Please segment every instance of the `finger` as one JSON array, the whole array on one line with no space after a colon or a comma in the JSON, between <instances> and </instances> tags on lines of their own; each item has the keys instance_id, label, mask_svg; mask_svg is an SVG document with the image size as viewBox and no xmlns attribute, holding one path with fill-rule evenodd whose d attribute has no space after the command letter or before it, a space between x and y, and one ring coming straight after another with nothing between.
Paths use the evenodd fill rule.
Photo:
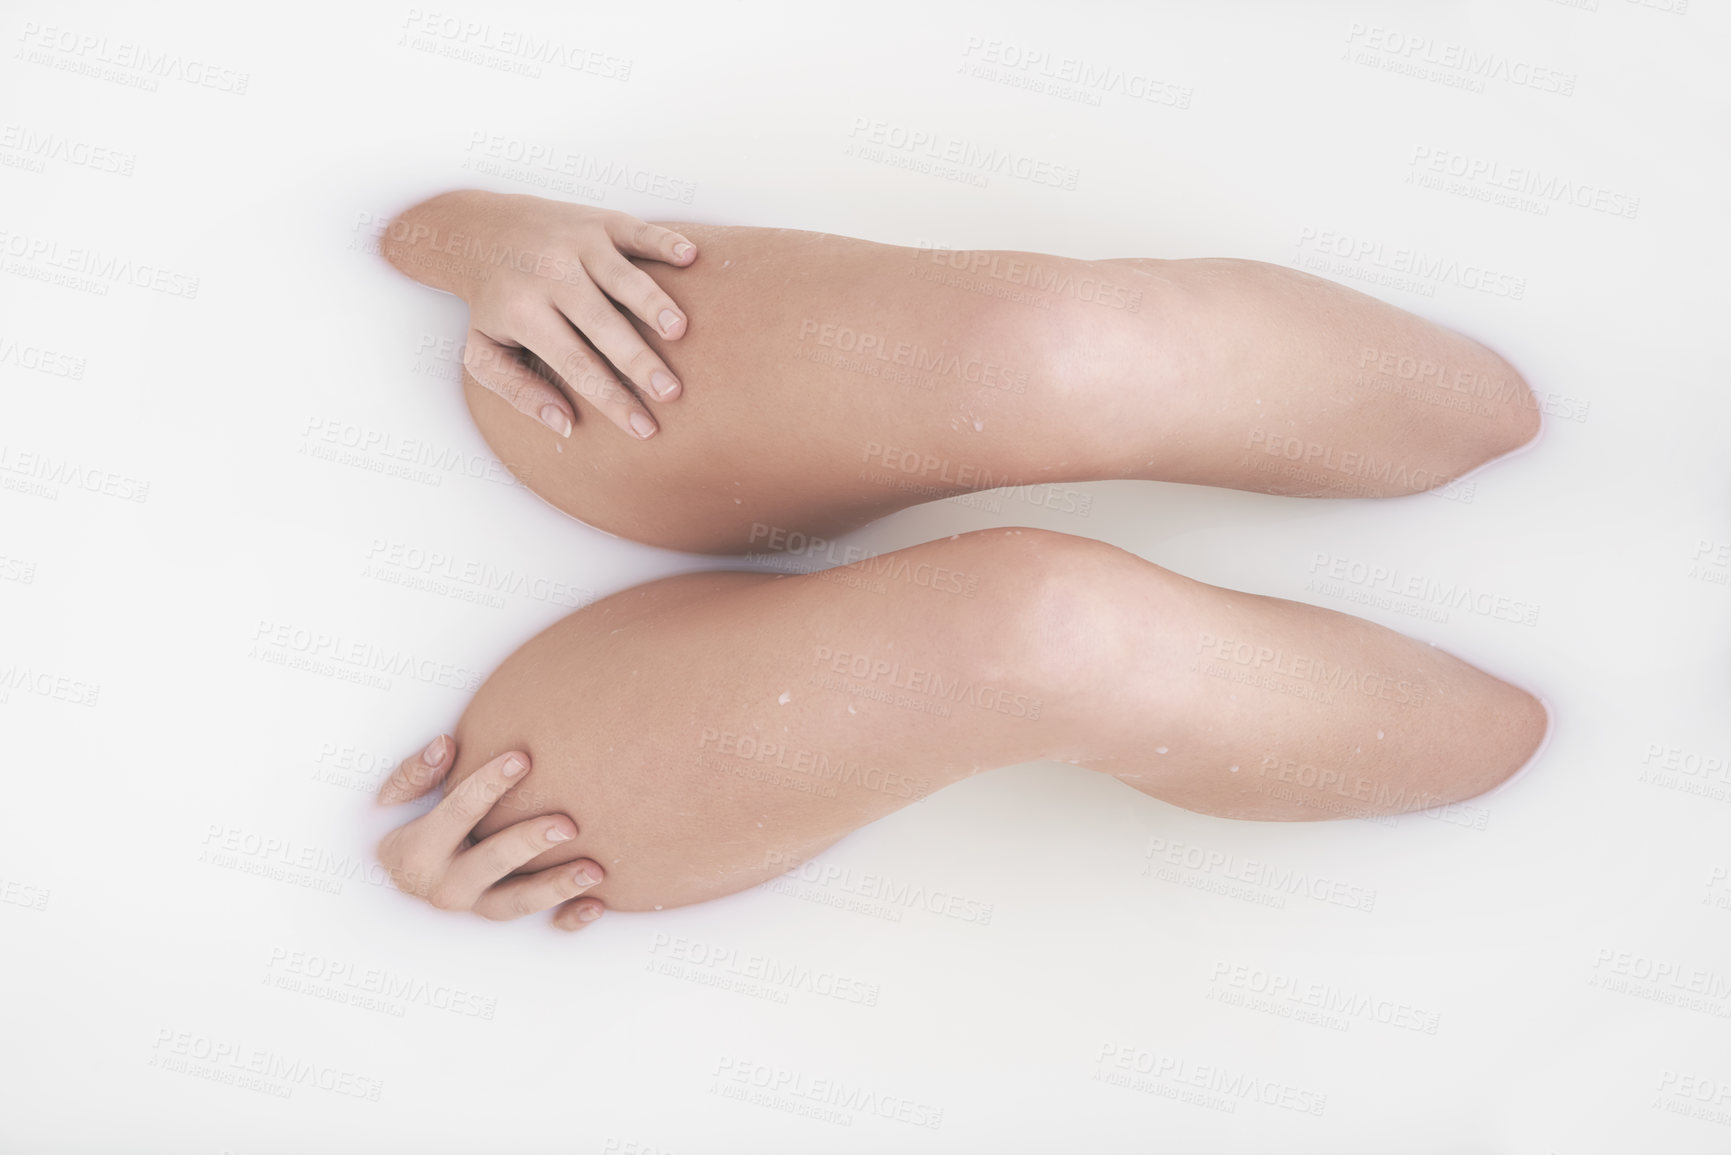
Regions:
<instances>
[{"instance_id":1,"label":"finger","mask_svg":"<svg viewBox=\"0 0 1731 1155\"><path fill-rule=\"evenodd\" d=\"M472 909L483 917L495 920L509 920L551 909L576 897L598 883L603 876L601 868L591 860L583 859L503 882L481 894ZM591 900L591 905L600 906L599 900Z\"/></svg>"},{"instance_id":2,"label":"finger","mask_svg":"<svg viewBox=\"0 0 1731 1155\"><path fill-rule=\"evenodd\" d=\"M617 250L630 255L676 265L688 265L697 258L696 248L688 238L669 229L643 221L624 213L618 213L606 219L606 231Z\"/></svg>"},{"instance_id":3,"label":"finger","mask_svg":"<svg viewBox=\"0 0 1731 1155\"><path fill-rule=\"evenodd\" d=\"M674 400L681 391L680 384L662 360L651 349L614 303L592 285L573 285L563 290L555 302L562 313L613 365L621 369L628 379L663 401ZM627 265L635 274L640 271Z\"/></svg>"},{"instance_id":4,"label":"finger","mask_svg":"<svg viewBox=\"0 0 1731 1155\"><path fill-rule=\"evenodd\" d=\"M529 766L528 754L512 751L494 758L447 793L437 806L403 828L405 839L415 848L413 857L422 862L441 854L447 861L456 855L474 827L508 789L522 779Z\"/></svg>"},{"instance_id":5,"label":"finger","mask_svg":"<svg viewBox=\"0 0 1731 1155\"><path fill-rule=\"evenodd\" d=\"M568 437L573 429L574 416L569 403L557 387L522 364L515 350L498 342L478 330L471 329L463 351L463 365L479 384L502 397L516 409L540 422L562 437Z\"/></svg>"},{"instance_id":6,"label":"finger","mask_svg":"<svg viewBox=\"0 0 1731 1155\"><path fill-rule=\"evenodd\" d=\"M553 924L556 928L567 931L579 930L591 924L603 914L606 908L600 899L589 897L584 897L560 907L553 916Z\"/></svg>"},{"instance_id":7,"label":"finger","mask_svg":"<svg viewBox=\"0 0 1731 1155\"><path fill-rule=\"evenodd\" d=\"M584 260L584 267L596 285L666 339L676 339L685 333L687 321L681 309L654 279L615 250L601 250Z\"/></svg>"},{"instance_id":8,"label":"finger","mask_svg":"<svg viewBox=\"0 0 1731 1155\"><path fill-rule=\"evenodd\" d=\"M551 847L570 840L578 833L575 823L564 815L551 815L523 821L498 832L457 855L431 897L435 905L448 909L472 909L487 890Z\"/></svg>"},{"instance_id":9,"label":"finger","mask_svg":"<svg viewBox=\"0 0 1731 1155\"><path fill-rule=\"evenodd\" d=\"M521 340L531 350L579 396L585 398L621 429L643 440L656 433L657 425L637 397L618 380L560 312L550 307L536 314L536 319L523 333Z\"/></svg>"},{"instance_id":10,"label":"finger","mask_svg":"<svg viewBox=\"0 0 1731 1155\"><path fill-rule=\"evenodd\" d=\"M455 742L441 734L418 755L404 760L385 781L378 792L377 800L380 805L395 805L421 796L443 779L454 759Z\"/></svg>"}]
</instances>

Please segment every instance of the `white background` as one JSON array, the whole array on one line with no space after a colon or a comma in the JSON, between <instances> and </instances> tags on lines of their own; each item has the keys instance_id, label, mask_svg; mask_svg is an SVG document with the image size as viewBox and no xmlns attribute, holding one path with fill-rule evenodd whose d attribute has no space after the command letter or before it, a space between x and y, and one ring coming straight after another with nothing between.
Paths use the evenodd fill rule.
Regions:
<instances>
[{"instance_id":1,"label":"white background","mask_svg":"<svg viewBox=\"0 0 1731 1155\"><path fill-rule=\"evenodd\" d=\"M1492 4L870 4L841 16L810 5L189 5L5 4L0 72L0 735L0 1148L8 1152L876 1151L1721 1152L1731 1149L1731 729L1725 721L1731 533L1725 479L1726 13L1710 1L1511 0ZM908 510L849 539L883 550L982 525L1032 524L1105 539L1201 580L1353 611L1443 646L1547 699L1555 737L1528 772L1473 804L1387 821L1249 825L1191 815L1074 768L1033 764L969 780L846 839L800 876L692 909L608 917L578 936L439 914L382 886L371 847L406 814L369 807L384 768L457 719L475 677L581 600L707 562L618 541L571 522L501 477L453 384L463 306L399 277L372 254L371 226L433 191L465 185L557 195L661 219L800 227L889 241L1103 256L1227 255L1308 266L1484 340L1522 369L1551 412L1541 443L1440 498L1310 502L1143 483L1086 486L1087 516L1017 500ZM1075 171L1069 190L1000 171L961 181L922 166L924 149L861 150L872 126L977 151L999 149ZM416 659L382 688L291 665L323 645ZM1476 591L1464 608L1390 595L1410 580ZM515 576L502 596L444 576L474 562ZM531 37L561 54L520 72ZM1562 195L1497 189L1530 177ZM1065 67L1094 77L1048 90Z\"/></svg>"}]
</instances>

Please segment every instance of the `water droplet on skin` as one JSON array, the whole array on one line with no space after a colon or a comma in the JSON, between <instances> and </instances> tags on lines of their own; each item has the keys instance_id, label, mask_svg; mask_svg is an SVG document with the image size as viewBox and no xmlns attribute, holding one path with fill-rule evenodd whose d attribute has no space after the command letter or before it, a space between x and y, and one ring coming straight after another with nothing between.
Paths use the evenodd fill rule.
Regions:
<instances>
[{"instance_id":1,"label":"water droplet on skin","mask_svg":"<svg viewBox=\"0 0 1731 1155\"><path fill-rule=\"evenodd\" d=\"M1383 731L1379 729L1376 736L1378 740L1382 740L1385 736Z\"/></svg>"},{"instance_id":2,"label":"water droplet on skin","mask_svg":"<svg viewBox=\"0 0 1731 1155\"><path fill-rule=\"evenodd\" d=\"M664 909L662 905L656 904L653 908L658 911Z\"/></svg>"},{"instance_id":3,"label":"water droplet on skin","mask_svg":"<svg viewBox=\"0 0 1731 1155\"><path fill-rule=\"evenodd\" d=\"M1168 747L1164 746L1160 746L1156 748L1156 753L1163 755L1168 753Z\"/></svg>"},{"instance_id":4,"label":"water droplet on skin","mask_svg":"<svg viewBox=\"0 0 1731 1155\"><path fill-rule=\"evenodd\" d=\"M851 715L858 713L855 706L850 702L847 707L847 712Z\"/></svg>"},{"instance_id":5,"label":"water droplet on skin","mask_svg":"<svg viewBox=\"0 0 1731 1155\"><path fill-rule=\"evenodd\" d=\"M1236 764L1229 767L1229 772L1235 773L1238 772L1239 768Z\"/></svg>"},{"instance_id":6,"label":"water droplet on skin","mask_svg":"<svg viewBox=\"0 0 1731 1155\"><path fill-rule=\"evenodd\" d=\"M972 423L975 431L983 431L984 423L982 419L975 418Z\"/></svg>"},{"instance_id":7,"label":"water droplet on skin","mask_svg":"<svg viewBox=\"0 0 1731 1155\"><path fill-rule=\"evenodd\" d=\"M787 704L792 700L791 692L785 691L781 693L778 699L778 704L785 706Z\"/></svg>"}]
</instances>

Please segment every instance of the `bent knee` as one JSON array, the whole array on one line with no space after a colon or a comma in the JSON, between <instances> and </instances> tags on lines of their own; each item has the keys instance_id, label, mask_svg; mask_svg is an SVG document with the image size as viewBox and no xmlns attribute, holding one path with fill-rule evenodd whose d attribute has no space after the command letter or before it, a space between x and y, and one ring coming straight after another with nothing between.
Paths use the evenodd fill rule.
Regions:
<instances>
[{"instance_id":1,"label":"bent knee","mask_svg":"<svg viewBox=\"0 0 1731 1155\"><path fill-rule=\"evenodd\" d=\"M1103 691L1121 681L1136 651L1158 643L1153 637L1176 619L1169 609L1183 579L1120 548L1092 539L1041 529L1016 527L967 533L950 542L954 564L979 575L980 628L997 659L1056 700Z\"/></svg>"}]
</instances>

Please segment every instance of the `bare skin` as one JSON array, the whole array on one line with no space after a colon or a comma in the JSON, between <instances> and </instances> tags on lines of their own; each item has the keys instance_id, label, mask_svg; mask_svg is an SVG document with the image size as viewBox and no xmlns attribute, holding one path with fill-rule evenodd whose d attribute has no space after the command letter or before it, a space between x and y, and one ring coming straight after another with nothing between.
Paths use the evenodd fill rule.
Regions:
<instances>
[{"instance_id":1,"label":"bare skin","mask_svg":"<svg viewBox=\"0 0 1731 1155\"><path fill-rule=\"evenodd\" d=\"M1049 758L1097 769L1168 802L1224 817L1292 820L1395 813L1473 797L1508 777L1538 748L1548 720L1534 698L1437 650L1344 614L1201 586L1100 543L1027 529L970 534L816 575L692 574L644 585L580 611L522 647L481 689L449 744L398 772L417 794L448 776L446 800L380 847L406 888L444 906L505 918L557 907L555 925L576 928L605 908L650 909L701 901L767 880L862 825L984 768ZM1242 261L1078 261L1035 254L924 252L822 234L695 225L637 232L608 217L607 235L640 248L628 279L583 218L588 270L621 312L573 306L566 284L525 289L520 261L505 292L486 266L417 252L415 236L466 231L483 253L499 237L486 220L516 215L479 193L406 213L393 262L499 318L465 391L472 413L497 454L551 504L597 527L655 545L717 553L795 549L799 535L833 536L918 501L1006 485L1141 477L1304 496L1394 496L1437 486L1530 441L1539 427L1530 391L1507 363L1474 342L1340 286L1283 268ZM497 357L515 339L579 419L545 415L543 383ZM642 320L675 299L692 315L659 333ZM629 349L609 370L580 348L579 323L598 350ZM537 200L540 232L565 218ZM679 378L666 398L653 382L661 369Z\"/></svg>"},{"instance_id":2,"label":"bare skin","mask_svg":"<svg viewBox=\"0 0 1731 1155\"><path fill-rule=\"evenodd\" d=\"M979 531L810 576L692 573L631 589L578 611L525 644L483 686L459 723L453 785L517 750L533 767L474 828L477 839L521 826L526 835L515 862L583 895L578 909L655 910L720 897L773 877L851 832L959 779L998 766L1055 758L1111 774L1144 793L1193 810L1232 818L1298 820L1394 813L1470 798L1503 781L1531 757L1548 725L1543 705L1526 693L1432 647L1358 619L1316 607L1204 586L1099 542L1029 529ZM576 834L532 858L540 815L574 816ZM585 892L547 868L581 860L606 877Z\"/></svg>"},{"instance_id":3,"label":"bare skin","mask_svg":"<svg viewBox=\"0 0 1731 1155\"><path fill-rule=\"evenodd\" d=\"M792 230L676 223L665 226L695 244L700 255L686 268L640 258L630 261L690 314L675 340L626 315L644 343L684 386L674 405L640 387L632 400L652 415L659 431L642 441L585 412L567 439L535 423L464 375L471 412L496 454L546 500L587 524L646 543L702 553L778 551L793 533L831 537L911 504L995 486L1131 478L1184 482L1300 496L1396 496L1430 489L1531 441L1540 426L1530 390L1507 362L1476 342L1355 291L1292 269L1241 260L1079 260L1029 253L928 251ZM489 279L482 264L467 279L446 271L438 285L480 300ZM430 280L411 245L397 245L391 258L410 275Z\"/></svg>"}]
</instances>

